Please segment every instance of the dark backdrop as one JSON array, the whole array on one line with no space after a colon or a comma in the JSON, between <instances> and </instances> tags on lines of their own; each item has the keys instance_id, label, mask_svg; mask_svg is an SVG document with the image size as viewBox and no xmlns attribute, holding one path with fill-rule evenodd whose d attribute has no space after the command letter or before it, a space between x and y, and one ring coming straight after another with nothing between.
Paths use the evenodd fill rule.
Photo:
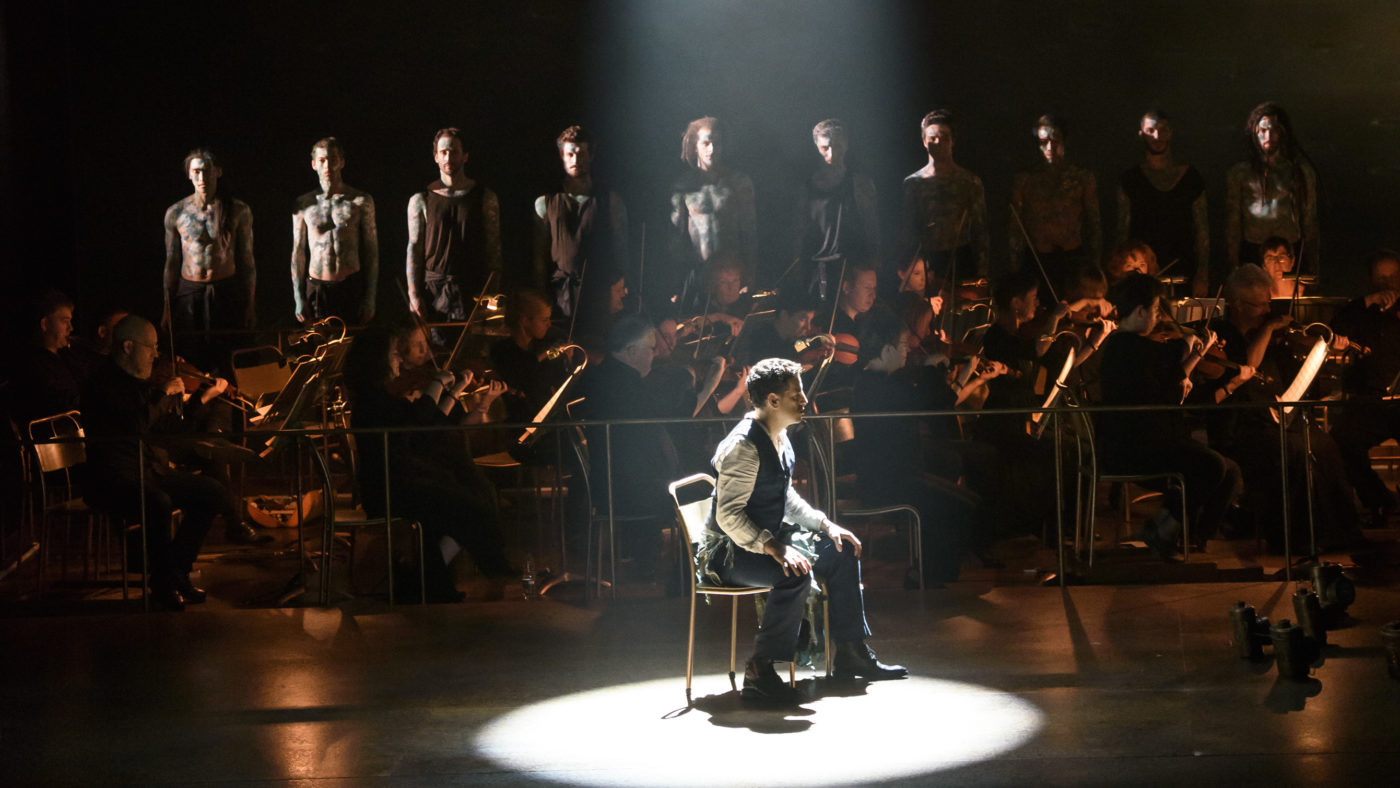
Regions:
<instances>
[{"instance_id":1,"label":"dark backdrop","mask_svg":"<svg viewBox=\"0 0 1400 788\"><path fill-rule=\"evenodd\" d=\"M1339 3L1197 0L1157 5L1104 0L941 2L690 0L386 3L382 2L189 4L11 0L0 18L4 281L9 331L22 330L25 294L45 284L70 290L87 313L115 300L153 314L159 303L163 210L191 190L179 164L188 148L208 144L225 159L223 192L247 200L254 212L261 324L290 323L288 211L294 197L317 186L308 164L310 143L332 133L348 147L347 181L377 198L381 243L381 308L399 308L391 277L402 276L406 199L435 177L430 136L439 126L460 125L473 142L470 172L501 195L508 269L528 268L531 199L559 180L552 138L569 122L590 124L600 137L598 171L626 197L633 215L634 252L645 223L649 263L655 263L685 122L710 113L726 122L725 156L752 176L758 189L763 277L771 280L790 258L789 219L795 185L815 163L809 129L822 117L841 116L853 131L853 162L877 180L888 233L895 232L900 177L922 165L917 120L936 105L958 112L957 159L984 177L991 212L994 267L1005 260L1005 198L1013 172L1035 160L1029 128L1038 114L1051 110L1070 120L1070 157L1098 174L1106 228L1111 228L1115 177L1138 157L1134 122L1144 108L1157 105L1175 116L1178 157L1196 164L1208 178L1218 258L1224 170L1245 153L1242 123L1252 104L1271 99L1286 105L1321 177L1324 262L1330 292L1354 292L1360 255L1378 244L1396 245L1400 63L1392 52L1400 6L1380 0Z\"/></svg>"}]
</instances>

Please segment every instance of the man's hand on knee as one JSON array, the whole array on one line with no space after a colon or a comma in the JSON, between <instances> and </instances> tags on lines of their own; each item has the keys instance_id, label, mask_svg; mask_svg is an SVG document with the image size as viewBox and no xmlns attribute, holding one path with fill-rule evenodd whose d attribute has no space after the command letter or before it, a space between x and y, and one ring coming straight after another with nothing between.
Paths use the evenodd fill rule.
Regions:
<instances>
[{"instance_id":1,"label":"man's hand on knee","mask_svg":"<svg viewBox=\"0 0 1400 788\"><path fill-rule=\"evenodd\" d=\"M785 576L807 575L811 570L810 562L802 553L790 545L784 544L776 538L772 538L764 546L764 552L769 555L782 566Z\"/></svg>"},{"instance_id":2,"label":"man's hand on knee","mask_svg":"<svg viewBox=\"0 0 1400 788\"><path fill-rule=\"evenodd\" d=\"M842 541L848 542L852 547L855 557L859 558L861 554L861 542L851 531L828 520L826 523L826 529L827 535L833 542L838 551L842 550Z\"/></svg>"}]
</instances>

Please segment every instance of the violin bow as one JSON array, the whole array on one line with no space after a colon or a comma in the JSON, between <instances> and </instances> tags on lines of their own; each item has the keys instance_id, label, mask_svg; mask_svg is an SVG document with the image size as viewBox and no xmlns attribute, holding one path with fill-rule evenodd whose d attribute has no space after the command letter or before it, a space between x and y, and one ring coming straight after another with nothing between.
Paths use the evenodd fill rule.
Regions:
<instances>
[{"instance_id":1,"label":"violin bow","mask_svg":"<svg viewBox=\"0 0 1400 788\"><path fill-rule=\"evenodd\" d=\"M953 254L950 261L950 269L947 281L950 296L949 303L944 305L943 312L940 316L940 330L944 332L944 337L950 337L949 342L951 342L951 335L948 331L948 322L956 307L957 279L956 274L957 254L955 250L959 247L955 245ZM961 237L961 233L969 210L965 208L961 216L955 235L955 244Z\"/></svg>"},{"instance_id":2,"label":"violin bow","mask_svg":"<svg viewBox=\"0 0 1400 788\"><path fill-rule=\"evenodd\" d=\"M431 335L427 323L419 313L414 311L410 307L409 312L413 318L416 326L424 335L425 341L431 341ZM395 277L395 283L406 304L410 303L407 293L402 282ZM433 365L435 370L441 369L436 360L435 354L431 353L429 355L430 361Z\"/></svg>"},{"instance_id":3,"label":"violin bow","mask_svg":"<svg viewBox=\"0 0 1400 788\"><path fill-rule=\"evenodd\" d=\"M840 300L839 294L833 294L831 314L828 322L827 331L828 335L834 331L834 323ZM838 289L843 285L845 272L847 267L847 260L843 256L840 276L838 279Z\"/></svg>"},{"instance_id":4,"label":"violin bow","mask_svg":"<svg viewBox=\"0 0 1400 788\"><path fill-rule=\"evenodd\" d=\"M175 331L173 314L171 306L169 289L163 288L164 307L166 314L170 315L170 321L168 327L168 338L170 354L171 378L176 377L177 368L174 337ZM177 397L176 411L182 420L184 416L183 397Z\"/></svg>"},{"instance_id":5,"label":"violin bow","mask_svg":"<svg viewBox=\"0 0 1400 788\"><path fill-rule=\"evenodd\" d=\"M488 273L488 277L476 299L474 299L473 306L467 317L466 321L452 350L443 368L450 370L463 344L463 340L469 333L471 324L496 275L496 271L492 270Z\"/></svg>"},{"instance_id":6,"label":"violin bow","mask_svg":"<svg viewBox=\"0 0 1400 788\"><path fill-rule=\"evenodd\" d=\"M1031 252L1032 258L1040 272L1054 301L1058 303L1059 299L1051 281L1037 253L1028 233L1014 204L1009 204L1009 207L1019 229L1027 244L1027 249Z\"/></svg>"},{"instance_id":7,"label":"violin bow","mask_svg":"<svg viewBox=\"0 0 1400 788\"><path fill-rule=\"evenodd\" d=\"M565 341L570 344L573 343L574 331L575 326L578 315L582 308L581 297L583 290L583 283L586 275L588 259L584 258L581 263L578 289L573 299L572 306L573 311L570 318L569 330ZM645 226L643 224L643 237L644 239Z\"/></svg>"}]
</instances>

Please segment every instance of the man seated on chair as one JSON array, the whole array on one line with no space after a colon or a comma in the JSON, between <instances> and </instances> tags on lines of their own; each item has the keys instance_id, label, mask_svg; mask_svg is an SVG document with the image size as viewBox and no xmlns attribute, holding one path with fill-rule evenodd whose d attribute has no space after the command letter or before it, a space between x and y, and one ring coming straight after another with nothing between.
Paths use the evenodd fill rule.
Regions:
<instances>
[{"instance_id":1,"label":"man seated on chair","mask_svg":"<svg viewBox=\"0 0 1400 788\"><path fill-rule=\"evenodd\" d=\"M1150 411L1106 412L1098 414L1098 468L1105 474L1181 473L1184 478L1191 526L1200 542L1214 534L1240 483L1240 469L1233 461L1191 438L1182 411L1167 409L1182 403L1191 388L1190 374L1216 338L1208 329L1204 339L1194 336L1162 342L1147 338L1156 328L1163 285L1153 276L1132 272L1108 292L1119 317L1118 329L1105 341L1101 354L1102 401L1106 405L1156 405L1164 408ZM1165 560L1173 557L1182 523L1181 498L1169 492L1161 509L1144 525L1143 540ZM1253 376L1253 367L1241 366L1211 393L1218 402ZM1164 479L1143 482L1152 489L1163 489Z\"/></svg>"},{"instance_id":2,"label":"man seated on chair","mask_svg":"<svg viewBox=\"0 0 1400 788\"><path fill-rule=\"evenodd\" d=\"M92 376L82 392L83 422L88 439L85 487L88 500L98 509L145 526L152 603L161 609L182 610L185 604L204 602L205 592L191 584L189 573L213 521L222 515L229 540L247 544L257 541L256 534L242 521L240 503L221 482L207 475L184 472L173 468L165 452L152 442L170 434L191 431L187 424L197 420L201 409L228 387L221 378L180 404L186 392L182 378L174 377L158 389L149 384L158 350L155 326L141 316L129 315L114 325L110 361ZM177 507L185 513L177 530L171 535L171 516ZM148 435L140 455L132 435ZM139 561L139 547L131 560Z\"/></svg>"},{"instance_id":3,"label":"man seated on chair","mask_svg":"<svg viewBox=\"0 0 1400 788\"><path fill-rule=\"evenodd\" d=\"M771 586L752 657L746 666L742 698L795 703L799 695L773 670L773 662L791 660L798 647L799 629L812 583L809 572L826 582L831 615L829 636L835 642L834 674L844 678L888 679L906 676L905 667L880 663L864 641L870 634L865 619L859 557L862 544L853 534L807 504L793 488L791 479L795 456L785 430L801 422L807 402L800 379L801 365L784 359L765 359L754 365L747 379L747 391L754 408L719 445L711 461L717 477L713 504L699 556L699 566L712 582L726 586Z\"/></svg>"}]
</instances>

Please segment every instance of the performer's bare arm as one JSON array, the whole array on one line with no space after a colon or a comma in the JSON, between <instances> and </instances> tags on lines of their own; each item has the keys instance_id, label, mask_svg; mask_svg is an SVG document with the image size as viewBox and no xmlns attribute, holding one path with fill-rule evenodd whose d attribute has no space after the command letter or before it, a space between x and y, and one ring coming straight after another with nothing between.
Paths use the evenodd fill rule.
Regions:
<instances>
[{"instance_id":1,"label":"performer's bare arm","mask_svg":"<svg viewBox=\"0 0 1400 788\"><path fill-rule=\"evenodd\" d=\"M379 258L376 212L373 198L365 193L359 203L359 249L364 275L363 286L364 298L361 314L361 321L367 323L373 318L376 310Z\"/></svg>"},{"instance_id":2,"label":"performer's bare arm","mask_svg":"<svg viewBox=\"0 0 1400 788\"><path fill-rule=\"evenodd\" d=\"M1102 232L1100 208L1097 192L1096 178L1092 172L1087 172L1083 188L1083 243L1089 255L1089 261L1096 266L1102 264Z\"/></svg>"},{"instance_id":3,"label":"performer's bare arm","mask_svg":"<svg viewBox=\"0 0 1400 788\"><path fill-rule=\"evenodd\" d=\"M541 195L534 203L532 258L532 280L535 287L546 286L551 277L554 265L551 255L552 235L547 219L547 196Z\"/></svg>"},{"instance_id":4,"label":"performer's bare arm","mask_svg":"<svg viewBox=\"0 0 1400 788\"><path fill-rule=\"evenodd\" d=\"M1203 191L1192 203L1192 222L1196 255L1196 270L1193 277L1192 288L1192 295L1197 298L1208 296L1210 272L1210 242L1206 195Z\"/></svg>"},{"instance_id":5,"label":"performer's bare arm","mask_svg":"<svg viewBox=\"0 0 1400 788\"><path fill-rule=\"evenodd\" d=\"M161 319L162 328L168 328L170 323L169 304L173 302L180 277L180 268L183 255L181 239L177 224L177 218L183 203L177 203L168 209L164 218L164 227L166 256L162 279L163 287L167 295L166 306Z\"/></svg>"},{"instance_id":6,"label":"performer's bare arm","mask_svg":"<svg viewBox=\"0 0 1400 788\"><path fill-rule=\"evenodd\" d=\"M409 307L413 313L422 315L421 302L423 271L425 262L424 239L424 230L426 222L426 202L423 193L418 193L411 198L408 205L408 235L406 273Z\"/></svg>"},{"instance_id":7,"label":"performer's bare arm","mask_svg":"<svg viewBox=\"0 0 1400 788\"><path fill-rule=\"evenodd\" d=\"M624 266L625 270L630 270L629 245L629 219L625 204L619 195L610 192L608 196L610 210L609 215L611 220L614 246L614 259L616 265Z\"/></svg>"},{"instance_id":8,"label":"performer's bare arm","mask_svg":"<svg viewBox=\"0 0 1400 788\"><path fill-rule=\"evenodd\" d=\"M981 180L974 176L973 185L973 201L968 218L970 240L974 248L978 277L984 277L989 274L989 236L987 222L987 212L984 189Z\"/></svg>"},{"instance_id":9,"label":"performer's bare arm","mask_svg":"<svg viewBox=\"0 0 1400 788\"><path fill-rule=\"evenodd\" d=\"M1026 249L1026 239L1022 227L1024 218L1018 222L1017 216L1024 217L1025 187L1027 175L1024 171L1014 177L1009 201L1011 209L1008 219L1008 245L1010 253L1010 262L1013 267L1019 267Z\"/></svg>"},{"instance_id":10,"label":"performer's bare arm","mask_svg":"<svg viewBox=\"0 0 1400 788\"><path fill-rule=\"evenodd\" d=\"M1300 207L1299 227L1303 242L1300 254L1313 271L1320 272L1320 243L1317 210L1317 184L1315 170L1307 161L1299 161L1298 165L1305 191Z\"/></svg>"},{"instance_id":11,"label":"performer's bare arm","mask_svg":"<svg viewBox=\"0 0 1400 788\"><path fill-rule=\"evenodd\" d=\"M1226 201L1226 226L1225 239L1227 255L1232 268L1239 265L1239 248L1243 237L1242 214L1245 197L1244 193L1249 172L1247 165L1243 166L1236 165L1227 172Z\"/></svg>"},{"instance_id":12,"label":"performer's bare arm","mask_svg":"<svg viewBox=\"0 0 1400 788\"><path fill-rule=\"evenodd\" d=\"M292 219L293 246L291 257L291 272L294 301L294 313L298 322L305 322L306 294L306 283L308 275L308 260L309 262L307 228L304 212L300 210L293 214Z\"/></svg>"},{"instance_id":13,"label":"performer's bare arm","mask_svg":"<svg viewBox=\"0 0 1400 788\"><path fill-rule=\"evenodd\" d=\"M492 190L486 190L483 196L483 214L485 237L486 266L488 271L496 273L494 285L498 287L501 285L501 273L503 269L500 233L500 215L498 198Z\"/></svg>"},{"instance_id":14,"label":"performer's bare arm","mask_svg":"<svg viewBox=\"0 0 1400 788\"><path fill-rule=\"evenodd\" d=\"M253 216L247 206L236 201L227 208L235 211L233 218L234 247L233 254L237 267L242 273L247 291L246 296L246 308L244 318L244 326L250 328L255 324L256 268L253 252Z\"/></svg>"}]
</instances>

